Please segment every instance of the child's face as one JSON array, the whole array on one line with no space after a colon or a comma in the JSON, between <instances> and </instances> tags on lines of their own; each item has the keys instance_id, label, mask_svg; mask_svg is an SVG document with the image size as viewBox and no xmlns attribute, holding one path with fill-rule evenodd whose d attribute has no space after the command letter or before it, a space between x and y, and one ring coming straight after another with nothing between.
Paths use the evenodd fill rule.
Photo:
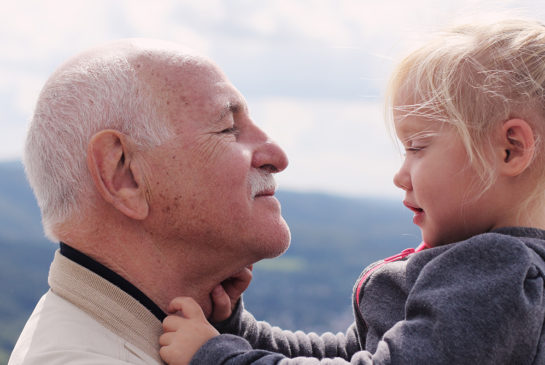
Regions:
<instances>
[{"instance_id":1,"label":"child's face","mask_svg":"<svg viewBox=\"0 0 545 365\"><path fill-rule=\"evenodd\" d=\"M421 228L423 240L431 247L462 240L476 234L488 231L494 226L494 200L491 191L481 192L478 176L473 167L469 165L468 155L457 132L452 126L419 117L396 118L395 123L396 133L406 151L406 157L400 169L394 178L394 183L406 192L404 204L414 212L413 222Z\"/></svg>"}]
</instances>

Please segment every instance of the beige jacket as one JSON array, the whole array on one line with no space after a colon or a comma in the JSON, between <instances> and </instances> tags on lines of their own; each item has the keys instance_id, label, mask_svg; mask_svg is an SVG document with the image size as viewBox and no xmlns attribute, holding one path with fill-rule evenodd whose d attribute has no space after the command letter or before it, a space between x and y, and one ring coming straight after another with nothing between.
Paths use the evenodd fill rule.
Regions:
<instances>
[{"instance_id":1,"label":"beige jacket","mask_svg":"<svg viewBox=\"0 0 545 365\"><path fill-rule=\"evenodd\" d=\"M159 354L158 338L162 332L161 322L157 318L135 299L108 281L56 252L49 274L49 284L51 288L40 300L25 326L10 357L8 365L99 364L162 364Z\"/></svg>"}]
</instances>

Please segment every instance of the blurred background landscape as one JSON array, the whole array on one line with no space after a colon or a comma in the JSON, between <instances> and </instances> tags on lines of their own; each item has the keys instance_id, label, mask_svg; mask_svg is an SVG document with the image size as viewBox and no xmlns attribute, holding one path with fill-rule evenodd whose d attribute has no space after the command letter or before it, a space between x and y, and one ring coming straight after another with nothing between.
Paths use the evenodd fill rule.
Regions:
<instances>
[{"instance_id":1,"label":"blurred background landscape","mask_svg":"<svg viewBox=\"0 0 545 365\"><path fill-rule=\"evenodd\" d=\"M282 204L283 215L292 229L292 243L287 253L278 258L261 262L255 266L253 282L245 295L245 305L259 319L263 319L287 329L301 329L307 331L344 331L352 321L351 292L355 281L362 270L369 263L394 254L405 248L416 246L419 242L419 231L412 225L410 212L397 200L352 198L315 193L280 191L278 197ZM0 163L0 294L0 364L5 364L16 340L35 304L47 289L47 275L56 245L43 238L39 212L31 191L26 182L22 165L17 161Z\"/></svg>"}]
</instances>

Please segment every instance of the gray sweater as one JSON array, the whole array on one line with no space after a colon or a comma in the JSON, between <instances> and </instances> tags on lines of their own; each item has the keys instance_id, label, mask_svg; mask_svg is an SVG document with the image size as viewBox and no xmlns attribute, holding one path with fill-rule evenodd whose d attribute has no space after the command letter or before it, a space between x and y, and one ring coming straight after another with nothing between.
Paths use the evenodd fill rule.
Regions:
<instances>
[{"instance_id":1,"label":"gray sweater","mask_svg":"<svg viewBox=\"0 0 545 365\"><path fill-rule=\"evenodd\" d=\"M355 321L344 334L325 333L321 335L284 331L265 322L258 322L240 306L228 320L216 325L223 334L208 341L193 357L191 364L388 364L495 364L545 364L545 301L544 294L545 258L545 232L537 229L521 228L505 228L476 236L464 241L430 249L372 265L363 272L354 289Z\"/></svg>"}]
</instances>

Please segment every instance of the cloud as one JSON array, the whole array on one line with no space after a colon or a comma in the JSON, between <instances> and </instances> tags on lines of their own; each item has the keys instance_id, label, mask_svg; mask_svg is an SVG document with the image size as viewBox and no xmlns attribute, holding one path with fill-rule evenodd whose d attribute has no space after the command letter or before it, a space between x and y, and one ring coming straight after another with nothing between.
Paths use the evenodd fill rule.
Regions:
<instances>
[{"instance_id":1,"label":"cloud","mask_svg":"<svg viewBox=\"0 0 545 365\"><path fill-rule=\"evenodd\" d=\"M524 13L545 20L545 7L540 0L461 0L457 1L411 0L274 0L249 2L245 0L159 0L152 2L141 0L51 0L45 1L21 0L3 2L0 17L0 37L3 47L0 57L0 105L2 109L0 116L0 158L20 156L24 133L40 88L52 71L67 58L89 47L117 38L136 37L160 38L183 43L211 56L222 67L233 82L249 100L256 119L284 145L291 160L291 167L280 176L281 183L292 188L324 190L351 194L396 195L391 179L400 160L383 129L380 103L386 81L395 60L424 39L426 35L461 15L475 15L481 12L520 9Z\"/></svg>"}]
</instances>

